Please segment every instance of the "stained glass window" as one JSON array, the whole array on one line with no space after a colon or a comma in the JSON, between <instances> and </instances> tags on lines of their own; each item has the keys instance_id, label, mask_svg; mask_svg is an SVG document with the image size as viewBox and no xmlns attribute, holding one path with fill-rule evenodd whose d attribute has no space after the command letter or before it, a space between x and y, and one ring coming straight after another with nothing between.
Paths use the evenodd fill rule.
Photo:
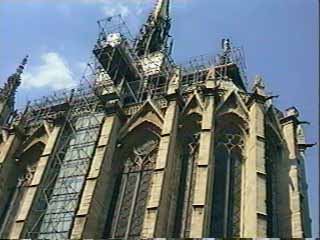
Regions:
<instances>
[{"instance_id":1,"label":"stained glass window","mask_svg":"<svg viewBox=\"0 0 320 240\"><path fill-rule=\"evenodd\" d=\"M117 204L113 219L113 224L111 233L113 238L117 238L140 237L143 225L143 221L150 188L152 175L154 167L156 155L158 148L158 141L151 140L137 147L134 147L125 162L124 169L121 176L121 180L120 191L118 195Z\"/></svg>"},{"instance_id":2,"label":"stained glass window","mask_svg":"<svg viewBox=\"0 0 320 240\"><path fill-rule=\"evenodd\" d=\"M5 208L3 213L0 218L0 238L8 238L9 231L11 229L17 215L22 199L27 187L31 184L37 167L38 161L42 153L44 148L44 144L42 142L38 142L31 147L25 152L24 152L18 157L20 160L16 167L16 172L13 174L11 174L11 186L9 185L10 192L8 194L9 197Z\"/></svg>"},{"instance_id":3,"label":"stained glass window","mask_svg":"<svg viewBox=\"0 0 320 240\"><path fill-rule=\"evenodd\" d=\"M197 160L199 149L199 142L200 134L196 133L185 142L183 151L182 160L185 161L185 175L184 184L185 184L183 193L183 199L182 213L182 217L181 230L182 234L181 237L189 237L190 233L191 224L192 204L192 198L194 194L196 171Z\"/></svg>"},{"instance_id":4,"label":"stained glass window","mask_svg":"<svg viewBox=\"0 0 320 240\"><path fill-rule=\"evenodd\" d=\"M244 146L244 141L242 133L237 128L224 128L224 130L217 135L215 147L215 160L214 183L213 197L212 216L212 236L217 237L240 237L240 226L241 206L242 162Z\"/></svg>"},{"instance_id":5,"label":"stained glass window","mask_svg":"<svg viewBox=\"0 0 320 240\"><path fill-rule=\"evenodd\" d=\"M279 175L278 177L279 164L281 164L282 153L281 142L273 130L268 126L266 126L266 142L265 149L266 147L265 156L265 163L266 175L265 179L266 183L266 216L265 220L267 225L267 229L266 236L271 237L278 236L281 228L279 225L278 214L279 209L277 205L278 191L278 181Z\"/></svg>"}]
</instances>

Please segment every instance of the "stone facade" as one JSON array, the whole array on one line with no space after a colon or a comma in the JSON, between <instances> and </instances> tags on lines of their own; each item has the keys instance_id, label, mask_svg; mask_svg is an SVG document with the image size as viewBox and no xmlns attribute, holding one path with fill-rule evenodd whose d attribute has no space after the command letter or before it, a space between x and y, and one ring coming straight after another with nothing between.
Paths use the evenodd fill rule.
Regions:
<instances>
[{"instance_id":1,"label":"stone facade","mask_svg":"<svg viewBox=\"0 0 320 240\"><path fill-rule=\"evenodd\" d=\"M146 238L161 237L192 238L215 237L293 237L302 238L311 236L304 153L311 144L306 144L298 111L291 107L283 113L272 104L272 97L266 94L262 77L256 77L252 90L247 89L239 58L233 57L237 52L228 39L224 39L222 52L212 64L188 68L175 65L170 58L170 47L168 43L170 25L169 0L159 0L141 31L141 36L133 47L122 35L102 31L93 52L100 65L94 68L96 78L88 88L79 87L51 101L30 103L22 113L14 112L13 105L15 92L19 83L25 61L1 91L0 111L1 115L0 166L0 237L13 239L26 238L64 239L97 238Z\"/></svg>"}]
</instances>

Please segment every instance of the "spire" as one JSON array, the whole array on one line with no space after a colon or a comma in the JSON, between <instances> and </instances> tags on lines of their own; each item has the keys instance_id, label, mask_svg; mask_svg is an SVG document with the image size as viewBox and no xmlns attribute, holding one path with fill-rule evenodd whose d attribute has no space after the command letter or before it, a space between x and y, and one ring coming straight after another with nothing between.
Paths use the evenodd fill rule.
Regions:
<instances>
[{"instance_id":1,"label":"spire","mask_svg":"<svg viewBox=\"0 0 320 240\"><path fill-rule=\"evenodd\" d=\"M158 0L156 4L156 6L154 12L152 14L156 20L157 19L160 17L162 17L164 19L169 19L170 4L170 0Z\"/></svg>"},{"instance_id":2,"label":"spire","mask_svg":"<svg viewBox=\"0 0 320 240\"><path fill-rule=\"evenodd\" d=\"M6 102L10 105L12 105L14 104L14 100L15 94L17 90L21 83L21 76L22 74L28 59L28 54L22 61L21 63L16 70L16 72L9 77L3 88L0 88L0 101L2 102Z\"/></svg>"},{"instance_id":3,"label":"spire","mask_svg":"<svg viewBox=\"0 0 320 240\"><path fill-rule=\"evenodd\" d=\"M136 51L139 56L146 55L150 53L163 50L168 51L168 44L169 32L171 25L171 20L169 14L170 4L170 0L158 0L155 7L154 11L150 14L147 20L146 24L144 24L140 31L140 36L137 40L136 45Z\"/></svg>"}]
</instances>

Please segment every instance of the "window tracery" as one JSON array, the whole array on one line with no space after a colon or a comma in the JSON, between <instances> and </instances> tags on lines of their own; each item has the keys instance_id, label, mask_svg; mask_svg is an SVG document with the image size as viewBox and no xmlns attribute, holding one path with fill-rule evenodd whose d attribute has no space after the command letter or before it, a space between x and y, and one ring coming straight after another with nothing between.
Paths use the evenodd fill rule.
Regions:
<instances>
[{"instance_id":1,"label":"window tracery","mask_svg":"<svg viewBox=\"0 0 320 240\"><path fill-rule=\"evenodd\" d=\"M182 237L189 237L191 224L192 205L192 201L191 199L194 193L195 181L196 171L196 167L199 150L199 145L200 133L196 133L192 135L192 136L186 144L182 158L186 158L182 160L187 161L187 165L185 181L185 190L183 194L184 196L183 208L182 217L182 225L181 227Z\"/></svg>"},{"instance_id":2,"label":"window tracery","mask_svg":"<svg viewBox=\"0 0 320 240\"><path fill-rule=\"evenodd\" d=\"M176 202L175 223L173 236L179 238L186 238L190 237L191 224L192 206L193 197L195 193L195 182L199 152L199 148L201 129L201 121L202 117L201 114L194 112L184 115L181 119L178 135L178 154L176 175L180 177L176 179L179 183Z\"/></svg>"},{"instance_id":3,"label":"window tracery","mask_svg":"<svg viewBox=\"0 0 320 240\"><path fill-rule=\"evenodd\" d=\"M124 168L121 177L120 191L117 200L117 204L113 219L112 233L112 237L117 238L139 237L142 231L144 215L148 198L149 188L150 190L151 179L155 163L156 154L158 150L159 141L152 139L139 146L133 147L124 164Z\"/></svg>"},{"instance_id":4,"label":"window tracery","mask_svg":"<svg viewBox=\"0 0 320 240\"><path fill-rule=\"evenodd\" d=\"M29 166L29 164L26 168L26 170L25 174L18 178L17 188L18 187L22 187L27 186L32 183L31 182L33 178L35 171L36 171L37 163L32 164L34 165Z\"/></svg>"},{"instance_id":5,"label":"window tracery","mask_svg":"<svg viewBox=\"0 0 320 240\"><path fill-rule=\"evenodd\" d=\"M17 214L24 194L26 190L26 187L30 185L33 179L39 159L44 149L44 144L39 142L34 144L30 149L20 155L17 162L16 169L16 173L12 174L11 179L12 184L9 188L9 200L6 208L4 212L0 218L0 237L7 238L10 230Z\"/></svg>"},{"instance_id":6,"label":"window tracery","mask_svg":"<svg viewBox=\"0 0 320 240\"><path fill-rule=\"evenodd\" d=\"M213 202L213 206L212 221L213 225L212 230L212 235L216 237L240 237L241 200L242 170L242 162L245 156L243 156L245 145L244 137L242 133L239 129L229 126L225 126L220 133L218 132L215 144L215 168L214 179Z\"/></svg>"}]
</instances>

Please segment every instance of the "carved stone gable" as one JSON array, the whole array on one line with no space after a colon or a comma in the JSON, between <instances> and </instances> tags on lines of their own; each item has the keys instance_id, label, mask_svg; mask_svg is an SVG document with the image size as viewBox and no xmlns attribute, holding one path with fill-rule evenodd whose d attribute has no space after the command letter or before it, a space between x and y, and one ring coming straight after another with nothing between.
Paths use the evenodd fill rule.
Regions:
<instances>
[{"instance_id":1,"label":"carved stone gable","mask_svg":"<svg viewBox=\"0 0 320 240\"><path fill-rule=\"evenodd\" d=\"M182 111L182 113L186 115L194 113L198 113L200 114L203 112L204 106L203 102L200 96L197 91L194 91L194 92L189 99L186 104Z\"/></svg>"},{"instance_id":2,"label":"carved stone gable","mask_svg":"<svg viewBox=\"0 0 320 240\"><path fill-rule=\"evenodd\" d=\"M244 119L248 119L248 110L245 104L242 99L237 92L232 90L232 91L227 94L222 102L221 101L217 108L217 113L220 115L222 115L226 113L234 113L240 116Z\"/></svg>"}]
</instances>

